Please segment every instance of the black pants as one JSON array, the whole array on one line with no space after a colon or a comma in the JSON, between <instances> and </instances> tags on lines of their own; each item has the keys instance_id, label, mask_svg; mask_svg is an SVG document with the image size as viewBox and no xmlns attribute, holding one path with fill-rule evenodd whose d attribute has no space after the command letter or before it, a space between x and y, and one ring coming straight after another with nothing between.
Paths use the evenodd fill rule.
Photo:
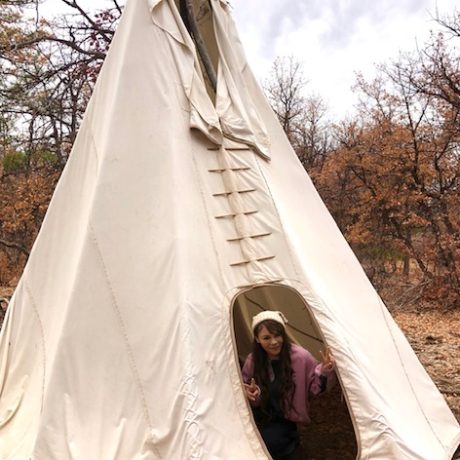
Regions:
<instances>
[{"instance_id":1,"label":"black pants","mask_svg":"<svg viewBox=\"0 0 460 460\"><path fill-rule=\"evenodd\" d=\"M281 456L273 456L272 459L275 460L298 460L298 448L296 447L294 451L289 454Z\"/></svg>"},{"instance_id":2,"label":"black pants","mask_svg":"<svg viewBox=\"0 0 460 460\"><path fill-rule=\"evenodd\" d=\"M258 426L260 432L267 448L274 460L291 460L295 459L296 451L299 444L299 437L296 423L290 421L285 419L276 419Z\"/></svg>"}]
</instances>

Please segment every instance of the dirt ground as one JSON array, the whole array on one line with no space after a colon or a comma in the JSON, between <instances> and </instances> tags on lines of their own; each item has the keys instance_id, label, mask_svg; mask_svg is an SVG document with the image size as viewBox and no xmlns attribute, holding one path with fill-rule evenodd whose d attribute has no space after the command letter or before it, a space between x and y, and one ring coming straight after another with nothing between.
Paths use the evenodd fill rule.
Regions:
<instances>
[{"instance_id":1,"label":"dirt ground","mask_svg":"<svg viewBox=\"0 0 460 460\"><path fill-rule=\"evenodd\" d=\"M394 317L406 335L422 363L444 396L457 419L460 420L460 311L445 311L434 310L423 312L393 312Z\"/></svg>"}]
</instances>

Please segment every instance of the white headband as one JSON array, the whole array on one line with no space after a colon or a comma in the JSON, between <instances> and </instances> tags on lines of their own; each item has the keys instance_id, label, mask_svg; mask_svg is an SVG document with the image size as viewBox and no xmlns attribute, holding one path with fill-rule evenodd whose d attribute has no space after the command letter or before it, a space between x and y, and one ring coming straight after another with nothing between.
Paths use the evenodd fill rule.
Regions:
<instances>
[{"instance_id":1,"label":"white headband","mask_svg":"<svg viewBox=\"0 0 460 460\"><path fill-rule=\"evenodd\" d=\"M285 316L282 312L278 311L274 311L266 310L268 311L263 311L253 317L252 322L252 330L254 331L258 324L266 320L272 320L277 322L283 325L283 328L288 322Z\"/></svg>"}]
</instances>

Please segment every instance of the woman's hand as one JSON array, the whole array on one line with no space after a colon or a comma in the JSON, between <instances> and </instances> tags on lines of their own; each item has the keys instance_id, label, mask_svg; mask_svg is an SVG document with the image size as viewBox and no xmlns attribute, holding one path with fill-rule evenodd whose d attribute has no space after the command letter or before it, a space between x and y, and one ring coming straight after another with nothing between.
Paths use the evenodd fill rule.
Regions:
<instances>
[{"instance_id":1,"label":"woman's hand","mask_svg":"<svg viewBox=\"0 0 460 460\"><path fill-rule=\"evenodd\" d=\"M335 361L331 353L329 348L326 348L324 352L320 351L322 359L321 366L323 371L329 372L333 370L335 366Z\"/></svg>"},{"instance_id":2,"label":"woman's hand","mask_svg":"<svg viewBox=\"0 0 460 460\"><path fill-rule=\"evenodd\" d=\"M254 379L255 378L252 378L249 384L243 384L244 389L247 397L249 401L254 402L257 400L261 393L261 391L259 387L256 383Z\"/></svg>"}]
</instances>

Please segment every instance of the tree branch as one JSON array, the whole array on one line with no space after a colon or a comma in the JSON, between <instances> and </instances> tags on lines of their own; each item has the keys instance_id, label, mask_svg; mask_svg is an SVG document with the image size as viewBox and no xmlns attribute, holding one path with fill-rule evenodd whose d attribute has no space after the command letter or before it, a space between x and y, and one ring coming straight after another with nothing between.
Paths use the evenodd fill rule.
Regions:
<instances>
[{"instance_id":1,"label":"tree branch","mask_svg":"<svg viewBox=\"0 0 460 460\"><path fill-rule=\"evenodd\" d=\"M118 0L112 0L114 4L117 11L121 14L122 14L122 8L117 1Z\"/></svg>"},{"instance_id":2,"label":"tree branch","mask_svg":"<svg viewBox=\"0 0 460 460\"><path fill-rule=\"evenodd\" d=\"M15 249L17 250L28 257L30 253L30 251L28 250L23 246L19 244L14 242L10 242L2 239L0 239L0 245L6 247L10 249Z\"/></svg>"},{"instance_id":3,"label":"tree branch","mask_svg":"<svg viewBox=\"0 0 460 460\"><path fill-rule=\"evenodd\" d=\"M194 40L199 54L214 91L215 93L217 86L217 76L205 43L199 30L193 5L193 0L180 0L181 12L184 16L184 22L188 29L190 34Z\"/></svg>"},{"instance_id":4,"label":"tree branch","mask_svg":"<svg viewBox=\"0 0 460 460\"><path fill-rule=\"evenodd\" d=\"M63 2L71 8L75 9L76 10L80 13L82 17L84 17L93 28L97 31L109 42L110 42L111 38L102 30L100 29L98 25L84 9L80 6L76 0L60 0Z\"/></svg>"}]
</instances>

